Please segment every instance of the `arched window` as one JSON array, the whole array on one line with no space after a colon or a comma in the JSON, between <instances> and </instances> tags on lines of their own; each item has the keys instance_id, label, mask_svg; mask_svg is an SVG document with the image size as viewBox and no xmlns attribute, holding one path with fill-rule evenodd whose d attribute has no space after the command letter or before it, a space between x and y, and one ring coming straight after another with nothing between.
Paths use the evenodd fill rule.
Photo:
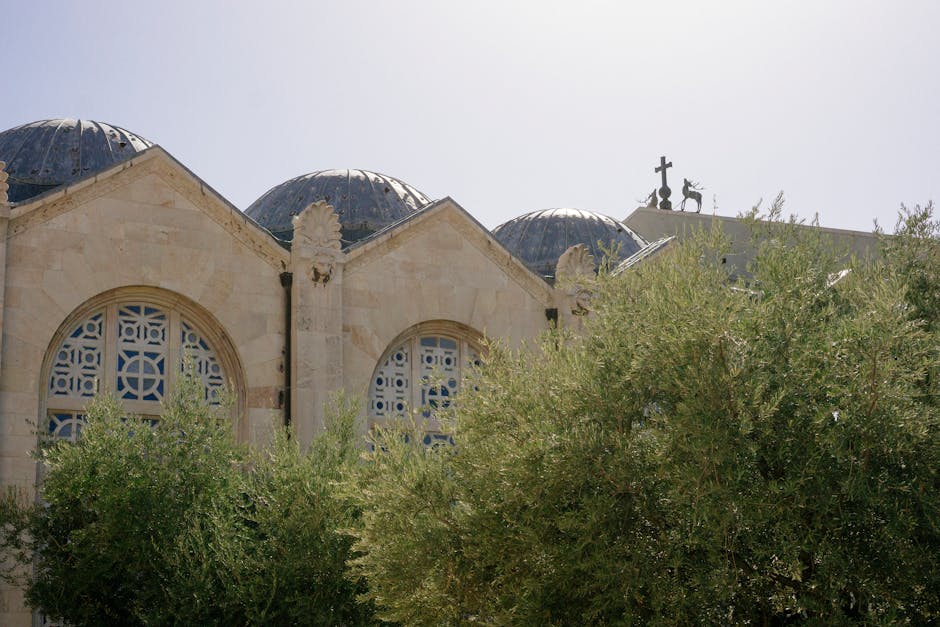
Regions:
<instances>
[{"instance_id":1,"label":"arched window","mask_svg":"<svg viewBox=\"0 0 940 627\"><path fill-rule=\"evenodd\" d=\"M418 325L395 340L380 360L371 380L369 402L369 413L373 424L381 423L391 418L409 415L413 410L426 421L425 443L430 444L450 438L440 432L440 426L434 418L435 410L448 406L463 384L470 366L479 364L480 346L480 335L467 327L449 322L435 322Z\"/></svg>"},{"instance_id":2,"label":"arched window","mask_svg":"<svg viewBox=\"0 0 940 627\"><path fill-rule=\"evenodd\" d=\"M227 370L235 370L232 357L224 361L215 350L221 334L207 332L194 310L179 306L179 299L152 298L121 298L118 293L111 298L95 299L107 301L82 308L67 320L53 341L54 350L47 356L45 410L49 436L75 441L84 421L84 408L99 391L110 390L129 413L155 418L162 412L161 403L171 392L181 372L190 363L194 373L202 382L204 398L207 403L219 404L223 389L229 384Z\"/></svg>"}]
</instances>

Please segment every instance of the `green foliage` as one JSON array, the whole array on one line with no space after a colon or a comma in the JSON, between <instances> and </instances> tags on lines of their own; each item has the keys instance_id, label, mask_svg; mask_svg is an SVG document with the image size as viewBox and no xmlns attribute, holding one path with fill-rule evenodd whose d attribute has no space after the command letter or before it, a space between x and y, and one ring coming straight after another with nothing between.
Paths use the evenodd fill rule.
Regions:
<instances>
[{"instance_id":1,"label":"green foliage","mask_svg":"<svg viewBox=\"0 0 940 627\"><path fill-rule=\"evenodd\" d=\"M940 260L915 218L906 221L883 262L853 260L834 248L822 233L779 220L779 203L763 231L748 283L731 284L721 262L726 246L719 232L705 233L620 276L602 275L594 286L593 312L580 338L557 332L519 353L492 346L486 365L449 415L457 448L428 450L406 443L399 433L380 434L376 451L346 489L363 509L353 569L367 580L381 618L409 624L591 624L928 622L940 616L940 438L934 373L940 365L932 302L919 292L940 276Z\"/></svg>"},{"instance_id":2,"label":"green foliage","mask_svg":"<svg viewBox=\"0 0 940 627\"><path fill-rule=\"evenodd\" d=\"M196 516L236 488L238 478L235 470L243 453L233 444L229 426L196 400L199 392L191 380L180 387L186 388L167 405L163 418L152 427L148 421L132 417L125 419L122 408L111 398L98 398L88 410L89 419L79 444L52 443L40 453L44 473L41 492L44 503L32 510L29 528L35 554L35 572L26 591L29 603L42 606L51 618L63 617L75 625L108 624L138 624L138 617L162 605L162 588L175 576L165 548L174 544Z\"/></svg>"},{"instance_id":3,"label":"green foliage","mask_svg":"<svg viewBox=\"0 0 940 627\"><path fill-rule=\"evenodd\" d=\"M308 451L303 452L299 443L280 431L269 449L251 452L239 491L182 534L174 552L176 572L187 574L167 590L168 619L155 622L230 625L360 625L373 623L371 606L357 602L357 595L364 593L362 582L345 578L345 562L349 556L350 538L337 532L352 525L358 513L335 494L335 486L346 469L358 459L354 426L358 408L338 399L332 406L325 432L314 439Z\"/></svg>"},{"instance_id":4,"label":"green foliage","mask_svg":"<svg viewBox=\"0 0 940 627\"><path fill-rule=\"evenodd\" d=\"M3 547L20 565L18 573L30 604L71 625L293 625L362 624L370 622L371 608L356 601L362 585L343 576L350 540L335 531L353 523L357 513L336 497L332 488L345 466L356 460L353 435L355 408L337 402L327 431L305 452L282 432L268 449L253 451L235 442L230 421L202 403L199 383L186 379L157 423L125 416L112 398L98 398L88 410L88 422L78 443L52 442L40 451L44 474L41 486L42 504L30 505L9 495L0 505Z\"/></svg>"},{"instance_id":5,"label":"green foliage","mask_svg":"<svg viewBox=\"0 0 940 627\"><path fill-rule=\"evenodd\" d=\"M930 331L936 331L940 322L940 221L933 218L933 204L930 203L924 207L907 208L902 206L901 215L896 226L896 237L884 239L884 255L891 261L891 265L906 285L907 299L912 307L912 318L924 321Z\"/></svg>"}]
</instances>

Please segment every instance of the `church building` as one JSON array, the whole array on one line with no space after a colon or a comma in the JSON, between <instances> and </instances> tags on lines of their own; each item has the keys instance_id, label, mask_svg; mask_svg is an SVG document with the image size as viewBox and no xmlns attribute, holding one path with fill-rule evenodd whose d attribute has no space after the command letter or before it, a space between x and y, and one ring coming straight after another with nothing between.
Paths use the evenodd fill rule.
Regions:
<instances>
[{"instance_id":1,"label":"church building","mask_svg":"<svg viewBox=\"0 0 940 627\"><path fill-rule=\"evenodd\" d=\"M130 413L156 417L188 363L202 381L206 402L217 403L224 387L230 394L234 429L243 440L264 443L275 426L289 423L304 442L323 427L325 402L338 390L364 398L361 431L413 410L423 417L427 445L450 437L435 420L433 411L460 391L462 371L479 358L485 337L501 338L514 347L556 325L576 325L580 306L564 280L593 270L606 249L614 248L625 263L652 255L690 225L707 224L713 217L647 207L636 210L624 221L585 210L551 209L520 215L490 232L452 198L431 199L411 185L387 175L361 170L316 170L273 187L242 212L161 147L125 129L91 120L58 119L28 123L0 134L0 300L0 484L32 487L38 469L30 454L41 437L78 438L86 405L97 392L113 392ZM31 620L15 591L6 591L0 623L29 625ZM869 234L831 231L860 249L871 244ZM721 218L733 230L737 220Z\"/></svg>"}]
</instances>

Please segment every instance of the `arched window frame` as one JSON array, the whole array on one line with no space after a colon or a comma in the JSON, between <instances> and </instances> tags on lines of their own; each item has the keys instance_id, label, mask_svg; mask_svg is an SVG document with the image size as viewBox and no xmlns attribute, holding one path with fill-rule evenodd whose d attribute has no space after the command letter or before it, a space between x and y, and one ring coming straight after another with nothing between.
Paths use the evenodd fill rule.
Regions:
<instances>
[{"instance_id":1,"label":"arched window frame","mask_svg":"<svg viewBox=\"0 0 940 627\"><path fill-rule=\"evenodd\" d=\"M222 370L228 399L232 402L231 413L237 437L246 437L246 426L242 418L246 404L246 390L244 374L236 349L218 321L200 306L178 294L151 287L124 287L101 294L87 301L67 316L49 342L43 364L40 382L40 436L53 435L75 441L82 413L94 395L56 395L50 391L56 355L79 323L101 315L101 374L95 392L113 391L128 413L156 418L162 413L160 402L172 392L181 373L179 366L185 352L184 324L190 326L212 351ZM162 353L164 364L164 388L159 400L122 399L117 386L119 354L118 341L119 313L123 307L150 307L160 311L166 316L166 339Z\"/></svg>"},{"instance_id":2,"label":"arched window frame","mask_svg":"<svg viewBox=\"0 0 940 627\"><path fill-rule=\"evenodd\" d=\"M450 437L436 418L432 407L428 407L429 388L446 385L446 381L435 379L430 381L426 379L430 371L434 377L444 375L416 357L427 357L428 353L443 354L440 350L435 351L433 346L422 345L422 340L432 338L450 340L454 345L457 373L454 394L458 393L465 381L471 364L479 363L480 355L484 354L483 336L469 326L451 321L438 320L421 323L410 328L391 341L373 370L369 388L368 416L370 429L411 415L418 420L425 432L425 444L449 441ZM377 381L395 373L391 373L387 370L395 361L395 354L403 349L407 352L407 372L399 371L407 376L404 406L377 407L377 403L397 401L379 393L381 387L389 388L384 381ZM433 401L442 398L431 393L429 398Z\"/></svg>"}]
</instances>

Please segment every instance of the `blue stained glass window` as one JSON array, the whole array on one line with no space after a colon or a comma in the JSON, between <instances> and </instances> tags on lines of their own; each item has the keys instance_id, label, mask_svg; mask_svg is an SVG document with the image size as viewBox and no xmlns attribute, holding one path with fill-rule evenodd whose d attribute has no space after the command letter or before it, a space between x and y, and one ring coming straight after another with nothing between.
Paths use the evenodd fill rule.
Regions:
<instances>
[{"instance_id":1,"label":"blue stained glass window","mask_svg":"<svg viewBox=\"0 0 940 627\"><path fill-rule=\"evenodd\" d=\"M180 367L185 369L187 362L192 366L194 375L200 378L203 385L205 400L212 405L220 402L225 383L224 373L216 355L202 335L187 321L183 320L181 324L181 337L183 358Z\"/></svg>"},{"instance_id":2,"label":"blue stained glass window","mask_svg":"<svg viewBox=\"0 0 940 627\"><path fill-rule=\"evenodd\" d=\"M437 412L451 405L471 367L479 362L479 353L466 341L444 335L429 334L413 336L389 350L374 372L370 394L369 415L374 419L381 420L407 415L410 411L426 420L432 420ZM445 434L425 435L425 439L434 437L434 444L451 436ZM429 439L425 444L433 443Z\"/></svg>"},{"instance_id":3,"label":"blue stained glass window","mask_svg":"<svg viewBox=\"0 0 940 627\"><path fill-rule=\"evenodd\" d=\"M206 402L218 405L221 401L226 380L224 369L209 342L195 325L179 314L147 303L114 303L94 312L70 329L62 342L52 355L46 402L49 433L57 437L74 440L80 431L81 421L79 413L63 409L77 407L77 400L86 401L98 393L100 381L113 389L121 400L155 404L152 410L146 408L145 413L158 414L161 410L159 404L167 397L171 383L167 363L170 354L179 354L179 371L189 362L193 365L193 374L203 382ZM105 347L110 343L114 345L113 362L105 364ZM111 337L105 337L107 328L113 329ZM177 332L171 334L171 325L175 325ZM138 412L146 406L136 405Z\"/></svg>"},{"instance_id":4,"label":"blue stained glass window","mask_svg":"<svg viewBox=\"0 0 940 627\"><path fill-rule=\"evenodd\" d=\"M102 375L104 341L103 334L104 312L97 312L76 326L56 351L51 368L49 384L49 395L54 396L90 398L98 392L98 383Z\"/></svg>"},{"instance_id":5,"label":"blue stained glass window","mask_svg":"<svg viewBox=\"0 0 940 627\"><path fill-rule=\"evenodd\" d=\"M167 351L167 341L168 317L166 313L152 306L133 304L118 307L118 355L116 387L120 398L125 400L162 401L165 396L165 359Z\"/></svg>"},{"instance_id":6,"label":"blue stained glass window","mask_svg":"<svg viewBox=\"0 0 940 627\"><path fill-rule=\"evenodd\" d=\"M75 442L79 436L85 420L84 414L77 412L55 412L49 414L48 431L49 435L57 439L62 439Z\"/></svg>"},{"instance_id":7,"label":"blue stained glass window","mask_svg":"<svg viewBox=\"0 0 940 627\"><path fill-rule=\"evenodd\" d=\"M446 445L453 446L455 443L452 435L443 433L433 432L426 432L423 437L422 443L426 446L430 447Z\"/></svg>"}]
</instances>

